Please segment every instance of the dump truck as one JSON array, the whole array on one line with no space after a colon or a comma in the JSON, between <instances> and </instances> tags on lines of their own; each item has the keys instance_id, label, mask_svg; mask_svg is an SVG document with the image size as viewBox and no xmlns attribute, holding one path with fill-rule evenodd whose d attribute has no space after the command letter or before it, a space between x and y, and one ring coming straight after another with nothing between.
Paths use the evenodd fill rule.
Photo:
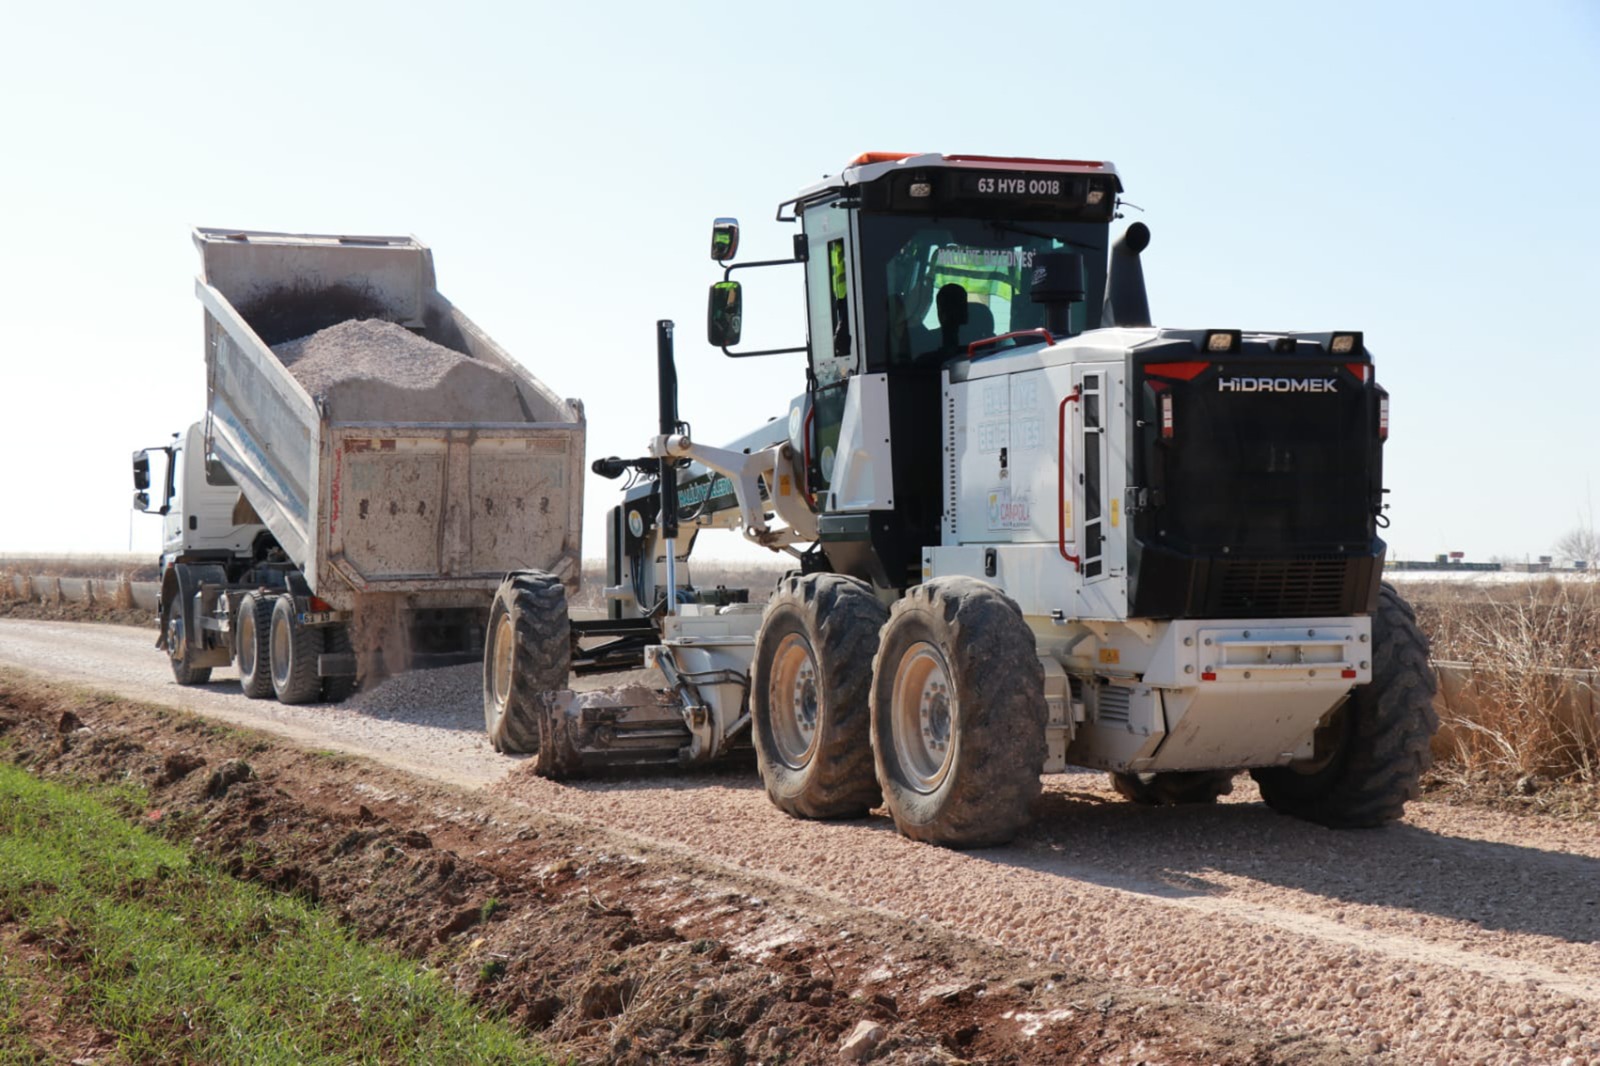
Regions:
<instances>
[{"instance_id":1,"label":"dump truck","mask_svg":"<svg viewBox=\"0 0 1600 1066\"><path fill-rule=\"evenodd\" d=\"M595 473L632 478L608 525L608 597L614 617L651 619L658 636L645 650L671 699L642 688L602 697L565 690L559 583L550 574L511 574L494 607L485 688L486 719L553 777L642 761L700 763L752 745L769 798L797 818L857 817L882 804L905 836L959 848L1004 843L1026 823L1043 774L1080 766L1109 771L1119 793L1142 804L1213 802L1246 770L1273 809L1334 827L1376 826L1398 817L1417 792L1436 724L1426 642L1407 604L1381 579L1389 405L1361 331L1157 327L1151 314L1141 257L1152 237L1141 221L1113 233L1124 186L1110 162L871 152L779 205L778 220L799 225L791 258L737 263L738 222L714 222L711 257L724 268L708 294L707 341L731 356L805 354L804 390L746 436L719 449L696 440L678 414L672 323L658 324L659 420L641 455L597 459ZM697 531L738 528L751 544L791 555L794 569L767 595L707 594L685 580ZM791 347L745 350L739 270L785 268L802 275L809 335Z\"/></svg>"},{"instance_id":2,"label":"dump truck","mask_svg":"<svg viewBox=\"0 0 1600 1066\"><path fill-rule=\"evenodd\" d=\"M481 656L490 603L505 573L534 566L575 591L579 577L585 419L581 402L562 398L533 376L438 291L431 250L411 237L315 235L200 228L193 232L203 265L195 289L204 310L205 417L164 446L134 453L135 508L164 515L159 638L179 684L204 684L213 669L236 661L246 695L291 703L343 698L361 678Z\"/></svg>"}]
</instances>

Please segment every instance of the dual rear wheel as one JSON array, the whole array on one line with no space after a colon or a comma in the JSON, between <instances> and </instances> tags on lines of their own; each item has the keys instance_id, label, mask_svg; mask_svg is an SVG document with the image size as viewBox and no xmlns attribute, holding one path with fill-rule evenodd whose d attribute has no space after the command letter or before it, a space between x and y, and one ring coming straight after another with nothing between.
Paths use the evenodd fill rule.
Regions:
<instances>
[{"instance_id":1,"label":"dual rear wheel","mask_svg":"<svg viewBox=\"0 0 1600 1066\"><path fill-rule=\"evenodd\" d=\"M252 699L276 698L284 704L301 704L321 699L334 703L349 696L354 690L354 677L320 677L319 658L322 653L348 653L351 647L348 629L342 624L312 627L299 622L292 596L249 593L240 602L236 623L236 655L243 694Z\"/></svg>"},{"instance_id":2,"label":"dual rear wheel","mask_svg":"<svg viewBox=\"0 0 1600 1066\"><path fill-rule=\"evenodd\" d=\"M775 592L756 642L751 691L752 721L763 782L773 803L793 815L815 818L859 817L882 801L903 835L956 848L1005 843L1028 821L1045 756L1043 678L1033 637L1014 602L994 587L967 578L940 579L917 587L887 611L867 584L832 573L786 577Z\"/></svg>"}]
</instances>

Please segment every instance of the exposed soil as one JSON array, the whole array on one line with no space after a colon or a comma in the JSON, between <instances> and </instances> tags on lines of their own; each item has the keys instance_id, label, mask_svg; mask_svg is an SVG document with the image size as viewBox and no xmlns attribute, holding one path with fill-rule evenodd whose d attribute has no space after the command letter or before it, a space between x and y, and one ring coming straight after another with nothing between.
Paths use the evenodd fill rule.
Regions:
<instances>
[{"instance_id":1,"label":"exposed soil","mask_svg":"<svg viewBox=\"0 0 1600 1066\"><path fill-rule=\"evenodd\" d=\"M581 1061L840 1062L842 1043L863 1028L862 1059L893 1063L1208 1062L1351 1062L1346 1048L1307 1037L1268 1032L1208 1009L1081 975L1057 963L1039 964L997 946L814 895L523 805L458 790L348 756L307 751L278 739L9 675L0 677L0 754L40 774L106 782L135 781L149 790L149 807L127 813L173 839L194 845L235 876L306 897L340 913L355 929L437 969L477 1003L539 1034L556 1053ZM35 1041L53 1053L64 1049L59 1035Z\"/></svg>"},{"instance_id":2,"label":"exposed soil","mask_svg":"<svg viewBox=\"0 0 1600 1066\"><path fill-rule=\"evenodd\" d=\"M61 604L0 598L0 617L50 621L92 622L149 628L154 632L159 629L159 618L154 612L138 608L117 608L109 605L89 604L79 601L69 601Z\"/></svg>"},{"instance_id":3,"label":"exposed soil","mask_svg":"<svg viewBox=\"0 0 1600 1066\"><path fill-rule=\"evenodd\" d=\"M814 927L866 908L898 930L936 931L949 942L990 944L1010 957L1187 1003L1196 1010L1225 1012L1237 1033L1290 1034L1337 1042L1379 1062L1600 1063L1600 822L1430 802L1412 803L1403 822L1378 831L1336 832L1273 814L1245 775L1219 806L1149 809L1119 799L1100 774L1049 775L1031 825L1008 847L960 853L899 838L882 813L839 823L788 818L769 801L753 772L675 773L556 784L531 773L528 760L496 755L485 742L476 667L410 673L344 704L295 707L245 699L226 674L205 687L180 688L140 629L0 620L0 663L195 712L319 748L337 749L437 783L490 791L488 799L460 799L470 810L499 801L497 818L512 825L545 818L608 843L585 845L608 854L649 854L711 872L707 877L770 901L782 895Z\"/></svg>"}]
</instances>

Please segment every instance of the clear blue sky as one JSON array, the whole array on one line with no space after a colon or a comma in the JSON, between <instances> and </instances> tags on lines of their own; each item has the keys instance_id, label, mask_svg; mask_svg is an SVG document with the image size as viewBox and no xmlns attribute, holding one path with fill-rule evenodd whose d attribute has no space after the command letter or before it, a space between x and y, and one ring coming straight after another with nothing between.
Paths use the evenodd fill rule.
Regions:
<instances>
[{"instance_id":1,"label":"clear blue sky","mask_svg":"<svg viewBox=\"0 0 1600 1066\"><path fill-rule=\"evenodd\" d=\"M791 228L771 221L775 204L867 148L1111 159L1155 237L1145 260L1156 320L1170 326L1364 329L1394 403L1387 467L1395 553L1539 554L1579 521L1600 481L1600 351L1591 325L1600 289L1600 5L1586 0L1528 0L1522 3L922 3L825 8L725 3L501 4L470 3L28 4L8 12L0 84L0 299L0 443L12 481L0 504L0 551L128 549L129 453L198 418L205 398L190 226L416 234L434 247L441 288L539 377L588 404L591 454L639 453L653 423L653 321L679 320L683 412L704 441L727 439L774 413L802 386L797 357L731 362L701 343L709 220L730 213L745 222L745 255L785 254ZM749 339L799 340L799 286L751 289ZM587 553L604 551L600 519L615 486L590 481ZM134 547L155 551L157 521L139 517Z\"/></svg>"}]
</instances>

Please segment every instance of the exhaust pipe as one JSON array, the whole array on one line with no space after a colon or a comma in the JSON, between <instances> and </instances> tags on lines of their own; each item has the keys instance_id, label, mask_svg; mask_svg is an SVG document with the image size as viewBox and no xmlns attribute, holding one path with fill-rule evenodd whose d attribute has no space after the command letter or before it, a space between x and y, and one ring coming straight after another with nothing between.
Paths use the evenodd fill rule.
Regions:
<instances>
[{"instance_id":1,"label":"exhaust pipe","mask_svg":"<svg viewBox=\"0 0 1600 1066\"><path fill-rule=\"evenodd\" d=\"M1153 325L1151 317L1140 255L1148 246L1151 237L1149 228L1141 222L1133 222L1113 244L1102 314L1102 326L1148 327Z\"/></svg>"}]
</instances>

